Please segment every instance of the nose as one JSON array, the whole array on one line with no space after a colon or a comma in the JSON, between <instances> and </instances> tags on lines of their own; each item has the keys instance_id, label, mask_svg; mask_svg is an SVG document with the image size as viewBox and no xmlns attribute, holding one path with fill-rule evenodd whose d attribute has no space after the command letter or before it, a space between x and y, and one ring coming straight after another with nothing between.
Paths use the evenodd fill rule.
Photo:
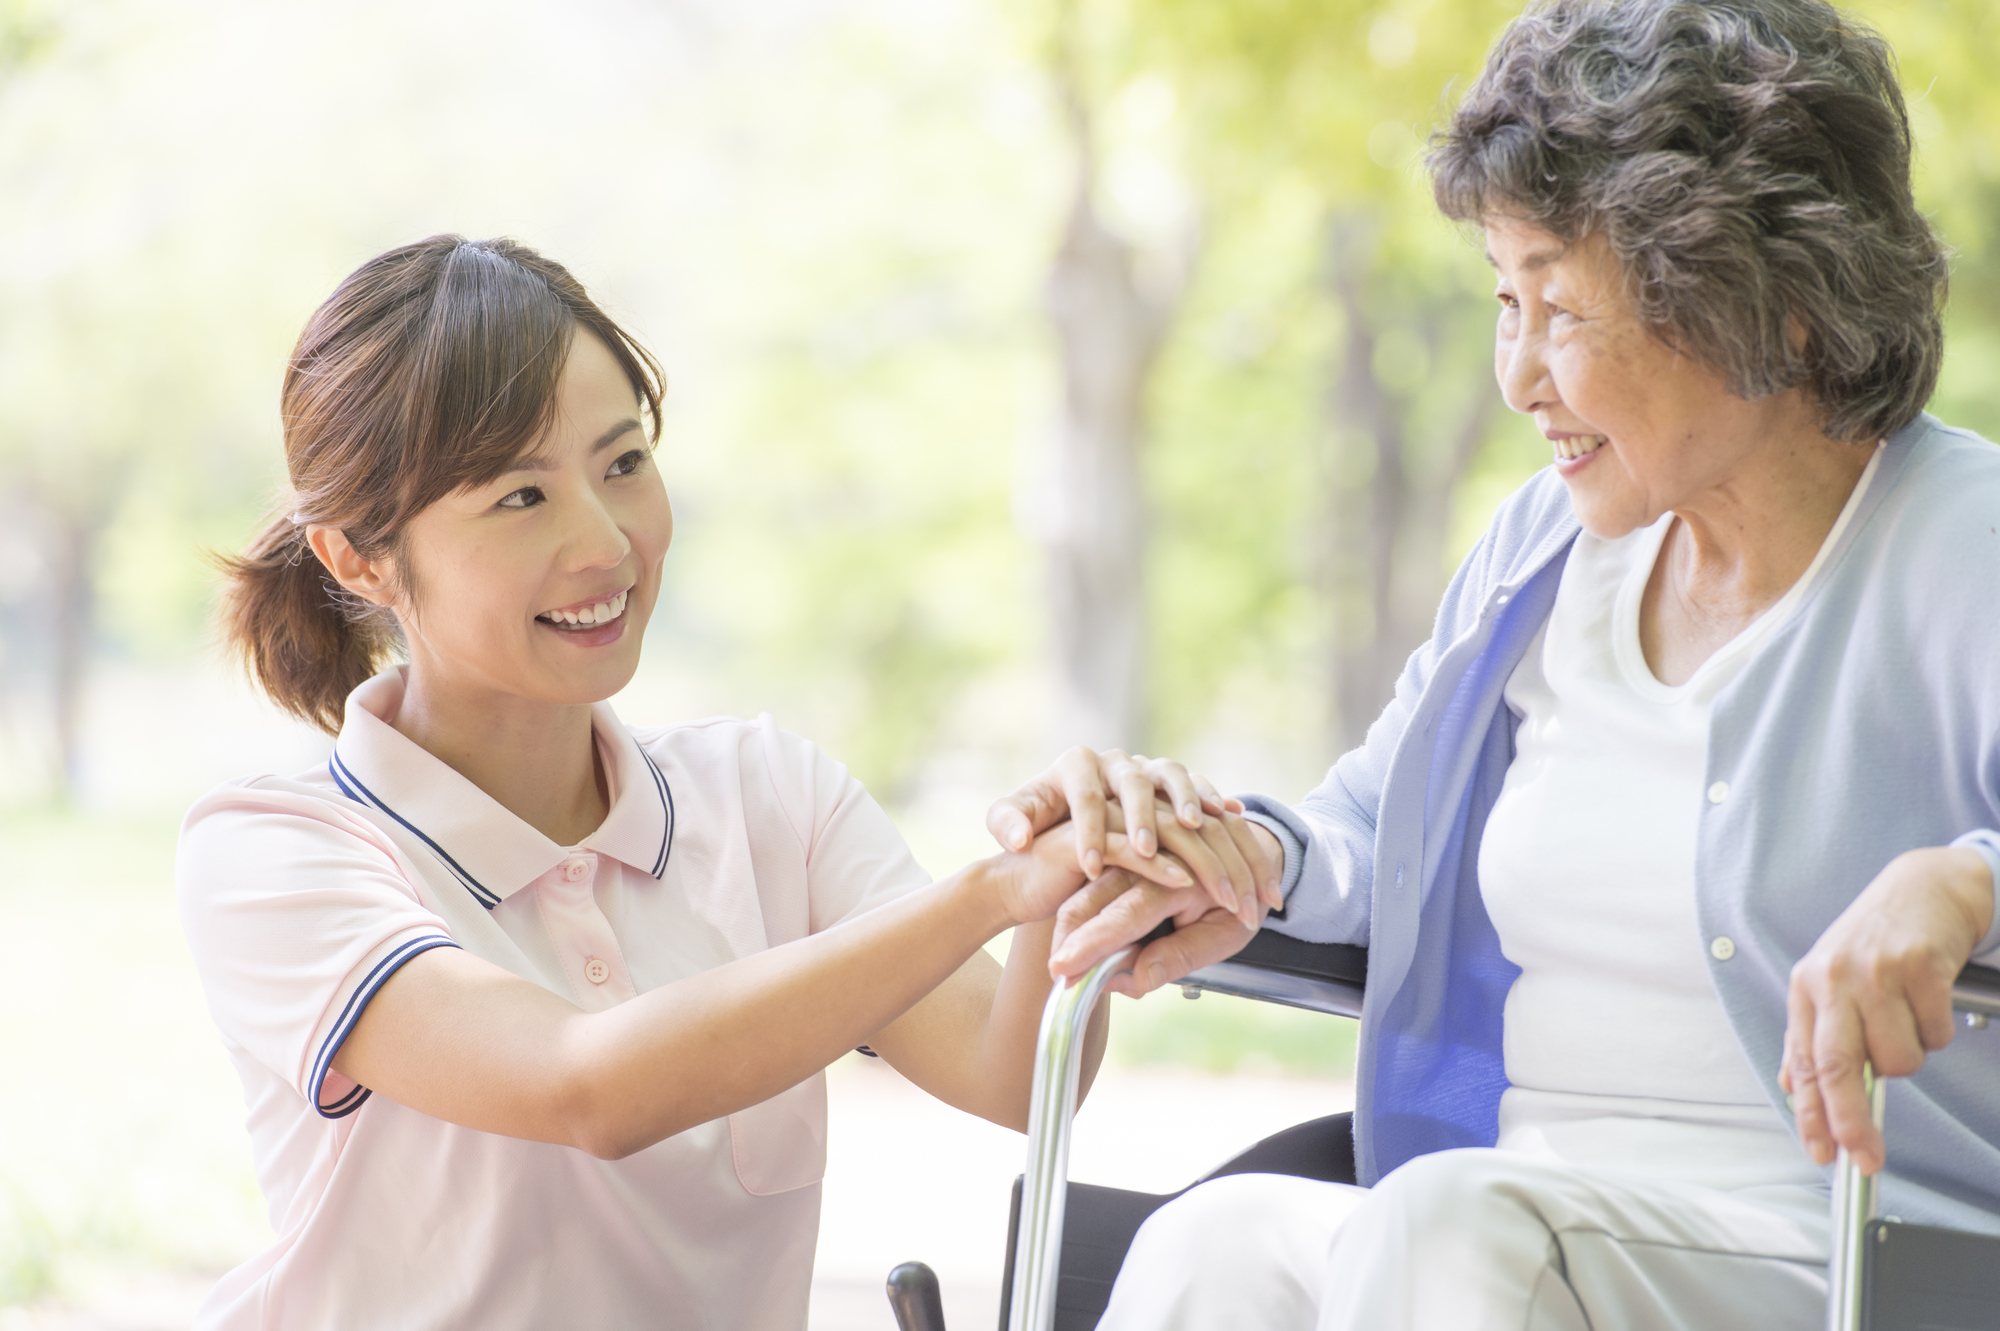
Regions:
<instances>
[{"instance_id":1,"label":"nose","mask_svg":"<svg viewBox=\"0 0 2000 1331\"><path fill-rule=\"evenodd\" d=\"M614 515L599 496L592 494L588 500L572 509L575 516L567 541L568 563L574 572L617 567L631 552L632 544Z\"/></svg>"},{"instance_id":2,"label":"nose","mask_svg":"<svg viewBox=\"0 0 2000 1331\"><path fill-rule=\"evenodd\" d=\"M1496 377L1505 402L1515 412L1529 416L1554 402L1556 396L1546 363L1546 337L1539 328L1523 326L1511 336L1496 334Z\"/></svg>"}]
</instances>

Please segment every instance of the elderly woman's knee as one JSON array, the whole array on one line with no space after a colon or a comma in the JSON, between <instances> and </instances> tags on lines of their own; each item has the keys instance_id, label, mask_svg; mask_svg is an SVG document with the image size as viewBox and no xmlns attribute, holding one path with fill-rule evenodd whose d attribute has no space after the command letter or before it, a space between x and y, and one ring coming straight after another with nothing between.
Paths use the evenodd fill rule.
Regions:
<instances>
[{"instance_id":1,"label":"elderly woman's knee","mask_svg":"<svg viewBox=\"0 0 2000 1331\"><path fill-rule=\"evenodd\" d=\"M1477 1148L1444 1151L1417 1157L1385 1176L1372 1191L1379 1205L1395 1207L1414 1228L1427 1233L1466 1228L1490 1233L1496 1226L1536 1221L1540 1211L1532 1189L1523 1177L1520 1158L1492 1149Z\"/></svg>"},{"instance_id":2,"label":"elderly woman's knee","mask_svg":"<svg viewBox=\"0 0 2000 1331\"><path fill-rule=\"evenodd\" d=\"M1315 1297L1335 1233L1367 1195L1360 1189L1279 1175L1232 1175L1200 1185L1156 1211L1135 1236L1102 1325L1111 1331L1239 1324L1276 1327L1309 1326L1314 1320Z\"/></svg>"},{"instance_id":3,"label":"elderly woman's knee","mask_svg":"<svg viewBox=\"0 0 2000 1331\"><path fill-rule=\"evenodd\" d=\"M1134 1241L1134 1252L1144 1248L1150 1256L1184 1255L1202 1262L1251 1268L1271 1261L1274 1247L1269 1238L1273 1220L1292 1208L1294 1186L1306 1181L1270 1175L1247 1174L1228 1176L1199 1185L1162 1207L1145 1222Z\"/></svg>"}]
</instances>

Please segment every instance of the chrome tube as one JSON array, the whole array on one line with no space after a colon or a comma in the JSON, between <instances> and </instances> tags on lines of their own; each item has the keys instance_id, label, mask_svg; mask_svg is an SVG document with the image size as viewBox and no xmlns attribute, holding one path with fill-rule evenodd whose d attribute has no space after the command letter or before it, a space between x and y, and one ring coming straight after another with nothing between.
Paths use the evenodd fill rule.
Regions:
<instances>
[{"instance_id":1,"label":"chrome tube","mask_svg":"<svg viewBox=\"0 0 2000 1331\"><path fill-rule=\"evenodd\" d=\"M1139 948L1131 946L1097 964L1080 978L1053 988L1044 1010L1038 1041L1031 1096L1028 1153L1015 1247L1014 1277L1008 1331L1048 1331L1052 1327L1061 1251L1071 1125L1076 1104L1083 1040L1090 1016L1107 982L1118 973L1129 973Z\"/></svg>"},{"instance_id":2,"label":"chrome tube","mask_svg":"<svg viewBox=\"0 0 2000 1331\"><path fill-rule=\"evenodd\" d=\"M1877 1177L1863 1177L1844 1149L1837 1152L1832 1188L1832 1226L1829 1274L1828 1331L1860 1331L1863 1317L1863 1289L1862 1272L1867 1226L1877 1210ZM1953 1008L1975 1029L1984 1028L1989 1017L2000 1016L2000 969L1969 964L1955 980L1952 991ZM1879 1132L1884 1128L1886 1080L1875 1076L1871 1065L1863 1064L1864 1087L1869 1099L1872 1120Z\"/></svg>"},{"instance_id":3,"label":"chrome tube","mask_svg":"<svg viewBox=\"0 0 2000 1331\"><path fill-rule=\"evenodd\" d=\"M1832 1226L1829 1274L1828 1331L1861 1331L1863 1314L1862 1262L1868 1224L1877 1210L1877 1176L1864 1176L1843 1147L1837 1152L1832 1189ZM1886 1079L1875 1076L1871 1065L1863 1065L1864 1088L1869 1100L1872 1120L1879 1131L1884 1125Z\"/></svg>"},{"instance_id":4,"label":"chrome tube","mask_svg":"<svg viewBox=\"0 0 2000 1331\"><path fill-rule=\"evenodd\" d=\"M2000 1016L2000 972L1984 966L1968 966L1956 979L1951 993L1954 1010L1970 1017L1989 1017Z\"/></svg>"}]
</instances>

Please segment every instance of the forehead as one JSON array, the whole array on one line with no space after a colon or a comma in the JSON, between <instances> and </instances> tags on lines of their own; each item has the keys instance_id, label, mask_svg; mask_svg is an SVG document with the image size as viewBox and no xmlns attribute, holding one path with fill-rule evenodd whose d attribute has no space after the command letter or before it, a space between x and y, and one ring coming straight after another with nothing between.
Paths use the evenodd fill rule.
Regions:
<instances>
[{"instance_id":1,"label":"forehead","mask_svg":"<svg viewBox=\"0 0 2000 1331\"><path fill-rule=\"evenodd\" d=\"M1485 256L1503 280L1520 281L1543 277L1560 280L1566 285L1582 282L1594 288L1623 289L1623 271L1602 232L1591 232L1569 241L1533 224L1510 218L1494 218L1487 222Z\"/></svg>"},{"instance_id":2,"label":"forehead","mask_svg":"<svg viewBox=\"0 0 2000 1331\"><path fill-rule=\"evenodd\" d=\"M557 388L557 398L566 406L580 408L594 406L629 411L637 400L638 393L623 367L605 344L589 330L580 328L574 334Z\"/></svg>"}]
</instances>

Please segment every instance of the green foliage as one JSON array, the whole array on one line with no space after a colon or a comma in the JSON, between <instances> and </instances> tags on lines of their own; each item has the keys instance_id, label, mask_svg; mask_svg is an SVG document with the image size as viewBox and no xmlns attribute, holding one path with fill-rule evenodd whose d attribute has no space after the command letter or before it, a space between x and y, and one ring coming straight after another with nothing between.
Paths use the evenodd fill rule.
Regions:
<instances>
[{"instance_id":1,"label":"green foliage","mask_svg":"<svg viewBox=\"0 0 2000 1331\"><path fill-rule=\"evenodd\" d=\"M0 1308L33 1302L56 1290L59 1246L56 1233L38 1207L17 1187L11 1186L0 1192Z\"/></svg>"},{"instance_id":2,"label":"green foliage","mask_svg":"<svg viewBox=\"0 0 2000 1331\"><path fill-rule=\"evenodd\" d=\"M1217 1075L1271 1073L1298 1076L1345 1078L1353 1074L1357 1025L1348 1019L1210 993L1190 1003L1171 987L1139 1001L1115 1000L1112 1013L1109 1056L1122 1067L1171 1066L1190 1068Z\"/></svg>"},{"instance_id":3,"label":"green foliage","mask_svg":"<svg viewBox=\"0 0 2000 1331\"><path fill-rule=\"evenodd\" d=\"M1491 394L1489 276L1471 239L1437 218L1421 168L1420 147L1479 68L1487 46L1519 8L1506 0L1241 0L1105 0L1124 80L1164 79L1176 93L1176 150L1204 202L1209 240L1205 268L1154 383L1149 481L1158 513L1154 692L1159 744L1170 749L1201 733L1234 680L1284 694L1284 681L1325 681L1324 646L1340 592L1327 581L1329 499L1364 480L1351 449L1334 449L1344 423L1324 410L1345 330L1326 293L1328 222L1344 216L1367 218L1375 236L1365 307L1378 340L1376 378L1406 416L1411 466L1433 475L1455 411L1477 394ZM1932 409L1954 423L2000 438L2000 392L1990 371L2000 345L2000 145L2000 90L1989 57L2000 45L2000 11L1984 0L1880 0L1855 7L1897 47L1918 141L1918 191L1957 250L1944 379ZM1546 462L1546 447L1532 429L1499 413L1451 500L1445 562L1461 557L1504 496ZM1443 318L1446 333L1423 357L1422 323Z\"/></svg>"},{"instance_id":4,"label":"green foliage","mask_svg":"<svg viewBox=\"0 0 2000 1331\"><path fill-rule=\"evenodd\" d=\"M52 48L58 36L58 29L52 7L37 0L0 0L0 80L16 69L32 62Z\"/></svg>"}]
</instances>

